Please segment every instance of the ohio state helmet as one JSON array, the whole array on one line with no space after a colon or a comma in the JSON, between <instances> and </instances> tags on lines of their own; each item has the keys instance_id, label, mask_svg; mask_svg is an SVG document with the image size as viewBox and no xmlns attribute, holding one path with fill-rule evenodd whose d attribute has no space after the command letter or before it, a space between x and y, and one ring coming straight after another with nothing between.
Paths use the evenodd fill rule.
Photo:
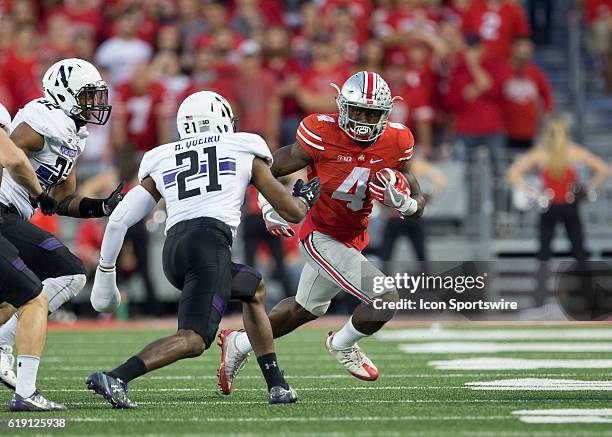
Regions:
<instances>
[{"instance_id":1,"label":"ohio state helmet","mask_svg":"<svg viewBox=\"0 0 612 437\"><path fill-rule=\"evenodd\" d=\"M335 84L331 84L338 92L336 99L339 110L338 123L340 128L355 141L366 142L373 142L384 132L389 115L393 105L393 100L389 86L377 72L361 71L346 79L341 89ZM363 108L381 112L377 122L369 123L351 118L351 108Z\"/></svg>"},{"instance_id":2,"label":"ohio state helmet","mask_svg":"<svg viewBox=\"0 0 612 437\"><path fill-rule=\"evenodd\" d=\"M86 123L104 125L109 119L112 107L108 103L108 87L95 67L90 63L84 60L76 58L71 58L59 61L51 66L45 73L43 77L43 87L45 97L54 102L63 110L65 114Z\"/></svg>"}]
</instances>

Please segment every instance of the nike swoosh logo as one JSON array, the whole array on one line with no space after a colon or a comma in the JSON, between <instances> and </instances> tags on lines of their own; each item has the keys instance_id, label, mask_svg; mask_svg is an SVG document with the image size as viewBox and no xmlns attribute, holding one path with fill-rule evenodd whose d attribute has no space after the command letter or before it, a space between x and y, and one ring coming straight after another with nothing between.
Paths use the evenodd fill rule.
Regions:
<instances>
[{"instance_id":1,"label":"nike swoosh logo","mask_svg":"<svg viewBox=\"0 0 612 437\"><path fill-rule=\"evenodd\" d=\"M379 159L377 160L371 159L370 162L372 164L377 163L383 161L383 159Z\"/></svg>"}]
</instances>

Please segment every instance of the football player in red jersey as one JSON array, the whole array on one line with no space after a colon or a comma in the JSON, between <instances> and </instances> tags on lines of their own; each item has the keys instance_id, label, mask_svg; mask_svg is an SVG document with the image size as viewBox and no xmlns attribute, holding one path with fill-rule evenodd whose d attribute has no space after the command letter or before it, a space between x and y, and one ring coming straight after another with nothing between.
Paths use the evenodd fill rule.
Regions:
<instances>
[{"instance_id":1,"label":"football player in red jersey","mask_svg":"<svg viewBox=\"0 0 612 437\"><path fill-rule=\"evenodd\" d=\"M321 183L321 196L309 212L299 231L300 248L306 261L295 297L284 299L273 308L269 316L275 338L283 336L300 326L325 314L332 300L341 289L362 301L344 327L334 334L330 332L324 346L350 374L362 380L371 381L378 379L378 369L359 347L357 341L378 331L393 316L394 311L374 310L373 301L393 302L399 298L395 288L378 293L362 285L361 278L384 275L360 253L368 243L367 227L374 199L396 209L404 216L421 216L425 203L419 185L409 170L409 161L413 153L414 138L406 126L387 122L394 101L387 84L378 73L361 71L348 78L341 89L332 84L338 91L337 101L339 112L332 114L313 114L305 118L298 127L295 143L275 151L272 172L277 178L307 167L309 178L319 176ZM223 393L230 394L235 375L242 368L251 349L248 338L244 332L225 330L220 334L223 359L218 372L225 375L220 387ZM262 211L268 230L275 235L291 236L294 232L269 205L264 205Z\"/></svg>"}]
</instances>

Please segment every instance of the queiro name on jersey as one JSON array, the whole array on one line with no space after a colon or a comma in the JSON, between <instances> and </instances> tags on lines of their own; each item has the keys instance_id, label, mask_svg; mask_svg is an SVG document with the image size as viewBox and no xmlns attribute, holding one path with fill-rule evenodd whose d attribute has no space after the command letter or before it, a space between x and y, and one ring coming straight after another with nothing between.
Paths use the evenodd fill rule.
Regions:
<instances>
[{"instance_id":1,"label":"queiro name on jersey","mask_svg":"<svg viewBox=\"0 0 612 437\"><path fill-rule=\"evenodd\" d=\"M200 217L208 217L215 218L229 225L234 235L240 222L241 210L247 188L251 180L253 158L258 157L264 159L268 164L272 165L272 155L265 141L257 134L241 133L230 133L201 135L156 147L143 156L138 175L141 181L148 176L152 177L159 192L165 199L167 216L166 231L178 222Z\"/></svg>"},{"instance_id":2,"label":"queiro name on jersey","mask_svg":"<svg viewBox=\"0 0 612 437\"><path fill-rule=\"evenodd\" d=\"M74 121L69 117L55 104L45 99L41 98L30 102L18 112L12 123L12 130L16 129L20 124L25 123L45 138L42 150L29 155L29 159L43 189L48 190L66 180L71 171L78 156L83 152L88 134L85 128L77 129ZM35 208L32 204L27 190L14 181L6 169L4 169L2 183L0 187L0 203L7 205L14 205L18 210L23 218L28 219L33 215Z\"/></svg>"}]
</instances>

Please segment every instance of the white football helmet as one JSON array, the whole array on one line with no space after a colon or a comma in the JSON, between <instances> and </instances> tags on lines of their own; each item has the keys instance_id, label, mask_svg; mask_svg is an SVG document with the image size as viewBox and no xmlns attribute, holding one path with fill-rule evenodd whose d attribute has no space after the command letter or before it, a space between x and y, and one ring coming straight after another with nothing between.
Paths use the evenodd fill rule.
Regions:
<instances>
[{"instance_id":1,"label":"white football helmet","mask_svg":"<svg viewBox=\"0 0 612 437\"><path fill-rule=\"evenodd\" d=\"M236 117L234 117L231 107L225 98L215 92L207 91L199 91L187 97L181 104L178 109L176 121L179 134L181 139L192 137L196 135L210 133L231 133L235 132L236 126Z\"/></svg>"},{"instance_id":2,"label":"white football helmet","mask_svg":"<svg viewBox=\"0 0 612 437\"><path fill-rule=\"evenodd\" d=\"M336 99L339 110L338 123L340 128L355 141L366 142L373 142L384 132L389 115L393 105L393 100L389 86L377 72L360 71L347 79L341 89L335 84L331 84L338 92ZM371 115L378 116L376 122L369 122L355 119L355 108L362 108L369 111ZM372 114L372 110L379 114Z\"/></svg>"},{"instance_id":3,"label":"white football helmet","mask_svg":"<svg viewBox=\"0 0 612 437\"><path fill-rule=\"evenodd\" d=\"M5 106L3 106L0 102L0 128L5 130L9 135L10 133L11 121L11 117L9 112L8 111Z\"/></svg>"},{"instance_id":4,"label":"white football helmet","mask_svg":"<svg viewBox=\"0 0 612 437\"><path fill-rule=\"evenodd\" d=\"M104 125L110 117L111 107L108 103L108 87L95 67L89 62L75 58L60 60L50 67L43 76L43 87L45 97L53 101L63 110L65 114L86 123Z\"/></svg>"}]
</instances>

